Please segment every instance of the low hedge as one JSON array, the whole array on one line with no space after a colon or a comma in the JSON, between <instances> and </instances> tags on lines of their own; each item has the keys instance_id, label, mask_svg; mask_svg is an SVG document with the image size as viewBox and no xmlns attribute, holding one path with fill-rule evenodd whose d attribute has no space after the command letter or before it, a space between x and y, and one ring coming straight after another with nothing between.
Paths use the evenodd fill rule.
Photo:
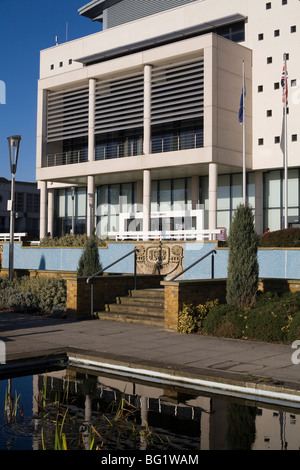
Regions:
<instances>
[{"instance_id":1,"label":"low hedge","mask_svg":"<svg viewBox=\"0 0 300 470\"><path fill-rule=\"evenodd\" d=\"M258 295L257 301L254 307L242 310L232 307L226 304L222 305L218 305L210 309L203 325L203 332L208 335L222 337L255 340L269 342L290 343L297 339L300 339L300 291L293 294L284 294L280 296L268 293Z\"/></svg>"},{"instance_id":2,"label":"low hedge","mask_svg":"<svg viewBox=\"0 0 300 470\"><path fill-rule=\"evenodd\" d=\"M300 228L287 228L289 229L280 230L272 232L267 233L260 237L260 247L284 247L291 248L300 247Z\"/></svg>"},{"instance_id":3,"label":"low hedge","mask_svg":"<svg viewBox=\"0 0 300 470\"><path fill-rule=\"evenodd\" d=\"M14 279L11 283L6 277L0 277L0 310L5 311L9 311L28 312L37 314L57 316L64 316L66 311L66 282L61 279L36 277L23 277Z\"/></svg>"},{"instance_id":4,"label":"low hedge","mask_svg":"<svg viewBox=\"0 0 300 470\"><path fill-rule=\"evenodd\" d=\"M76 235L68 234L61 237L45 237L40 240L40 246L45 247L84 247L88 239L87 234L80 235ZM97 241L98 246L105 246L105 241L97 237L94 237Z\"/></svg>"}]
</instances>

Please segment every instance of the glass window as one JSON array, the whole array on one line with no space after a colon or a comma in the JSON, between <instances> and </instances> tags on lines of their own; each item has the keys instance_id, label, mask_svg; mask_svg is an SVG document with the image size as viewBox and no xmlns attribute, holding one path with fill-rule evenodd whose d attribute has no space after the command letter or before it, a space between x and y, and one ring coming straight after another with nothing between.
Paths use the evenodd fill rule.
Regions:
<instances>
[{"instance_id":1,"label":"glass window","mask_svg":"<svg viewBox=\"0 0 300 470\"><path fill-rule=\"evenodd\" d=\"M159 211L158 192L158 181L154 181L154 179L151 183L151 210L152 212L156 212Z\"/></svg>"},{"instance_id":2,"label":"glass window","mask_svg":"<svg viewBox=\"0 0 300 470\"><path fill-rule=\"evenodd\" d=\"M86 193L86 189L84 188L78 188L76 191L76 213L77 217L86 217L86 210L87 202Z\"/></svg>"},{"instance_id":3,"label":"glass window","mask_svg":"<svg viewBox=\"0 0 300 470\"><path fill-rule=\"evenodd\" d=\"M253 208L255 208L255 177L254 173L247 173L247 196L248 204Z\"/></svg>"},{"instance_id":4,"label":"glass window","mask_svg":"<svg viewBox=\"0 0 300 470\"><path fill-rule=\"evenodd\" d=\"M232 209L235 210L239 204L240 205L243 201L243 178L242 174L238 174L236 175L232 175L232 186L231 190L232 204Z\"/></svg>"},{"instance_id":5,"label":"glass window","mask_svg":"<svg viewBox=\"0 0 300 470\"><path fill-rule=\"evenodd\" d=\"M281 192L280 175L280 171L273 171L265 174L265 189L264 193L265 201L265 207L272 208L280 208L281 204Z\"/></svg>"},{"instance_id":6,"label":"glass window","mask_svg":"<svg viewBox=\"0 0 300 470\"><path fill-rule=\"evenodd\" d=\"M297 207L300 205L299 198L299 174L298 169L294 169L296 170L289 170L288 179L288 206L291 207Z\"/></svg>"},{"instance_id":7,"label":"glass window","mask_svg":"<svg viewBox=\"0 0 300 470\"><path fill-rule=\"evenodd\" d=\"M159 210L162 211L170 211L171 209L171 180L163 180L159 182Z\"/></svg>"},{"instance_id":8,"label":"glass window","mask_svg":"<svg viewBox=\"0 0 300 470\"><path fill-rule=\"evenodd\" d=\"M217 198L218 198L217 206L218 210L229 210L230 208L230 175L219 175L218 180L218 194Z\"/></svg>"},{"instance_id":9,"label":"glass window","mask_svg":"<svg viewBox=\"0 0 300 470\"><path fill-rule=\"evenodd\" d=\"M173 192L172 196L173 204L173 210L185 210L186 191L185 184L185 179L177 179L173 180Z\"/></svg>"}]
</instances>

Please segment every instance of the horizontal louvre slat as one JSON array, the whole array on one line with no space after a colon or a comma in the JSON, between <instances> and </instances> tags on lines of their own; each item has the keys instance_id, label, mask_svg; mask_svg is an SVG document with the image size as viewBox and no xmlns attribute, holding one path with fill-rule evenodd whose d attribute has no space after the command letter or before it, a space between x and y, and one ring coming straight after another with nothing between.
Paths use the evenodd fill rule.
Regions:
<instances>
[{"instance_id":1,"label":"horizontal louvre slat","mask_svg":"<svg viewBox=\"0 0 300 470\"><path fill-rule=\"evenodd\" d=\"M163 67L153 67L152 76L152 124L161 124L166 122L182 120L199 117L203 117L204 95L204 66L203 59L201 56L197 61L193 61L178 63Z\"/></svg>"},{"instance_id":2,"label":"horizontal louvre slat","mask_svg":"<svg viewBox=\"0 0 300 470\"><path fill-rule=\"evenodd\" d=\"M57 92L49 92L48 97L48 104L47 135L47 139L49 142L63 139L87 136L88 132L89 95L89 86L83 86Z\"/></svg>"},{"instance_id":3,"label":"horizontal louvre slat","mask_svg":"<svg viewBox=\"0 0 300 470\"><path fill-rule=\"evenodd\" d=\"M121 78L108 81L103 81L99 80L96 85L95 114L95 132L97 133L118 131L128 129L133 129L137 127L142 127L143 123L144 93L144 82L143 73L133 75L129 75Z\"/></svg>"},{"instance_id":4,"label":"horizontal louvre slat","mask_svg":"<svg viewBox=\"0 0 300 470\"><path fill-rule=\"evenodd\" d=\"M180 6L194 2L195 0L165 0L161 1L157 0L124 0L115 4L114 4L108 8L108 28L110 28L142 18L174 8L180 7Z\"/></svg>"}]
</instances>

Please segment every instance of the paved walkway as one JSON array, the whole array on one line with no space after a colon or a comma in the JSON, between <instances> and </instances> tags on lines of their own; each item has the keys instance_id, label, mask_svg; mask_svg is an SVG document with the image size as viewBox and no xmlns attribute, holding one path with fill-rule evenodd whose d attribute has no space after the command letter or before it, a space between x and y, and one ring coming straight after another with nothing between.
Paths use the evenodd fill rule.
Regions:
<instances>
[{"instance_id":1,"label":"paved walkway","mask_svg":"<svg viewBox=\"0 0 300 470\"><path fill-rule=\"evenodd\" d=\"M186 335L166 330L160 327L95 320L75 322L20 314L0 313L0 340L4 342L6 350L6 365L0 365L0 373L13 361L34 358L44 358L58 352L63 352L76 359L108 366L118 371L124 371L130 375L138 372L151 377L173 378L198 386L220 383L236 389L240 387L246 391L251 389L253 393L283 394L289 399L294 397L300 407L300 365L292 364L292 355L295 351L291 346L215 338L196 335Z\"/></svg>"}]
</instances>

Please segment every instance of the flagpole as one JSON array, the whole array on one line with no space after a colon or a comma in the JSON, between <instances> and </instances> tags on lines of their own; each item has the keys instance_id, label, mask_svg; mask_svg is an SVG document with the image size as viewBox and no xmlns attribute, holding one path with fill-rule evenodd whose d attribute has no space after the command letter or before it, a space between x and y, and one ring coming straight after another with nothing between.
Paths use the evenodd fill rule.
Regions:
<instances>
[{"instance_id":1,"label":"flagpole","mask_svg":"<svg viewBox=\"0 0 300 470\"><path fill-rule=\"evenodd\" d=\"M243 143L243 205L246 206L246 159L245 132L246 128L245 127L245 118L246 120L245 111L245 62L243 61L242 73L243 77L243 89L242 87L243 93Z\"/></svg>"},{"instance_id":2,"label":"flagpole","mask_svg":"<svg viewBox=\"0 0 300 470\"><path fill-rule=\"evenodd\" d=\"M285 136L284 151L284 163L285 185L285 221L284 226L286 230L288 227L288 171L287 150L287 66L286 53L284 53L285 78L285 90L284 111L284 132Z\"/></svg>"}]
</instances>

